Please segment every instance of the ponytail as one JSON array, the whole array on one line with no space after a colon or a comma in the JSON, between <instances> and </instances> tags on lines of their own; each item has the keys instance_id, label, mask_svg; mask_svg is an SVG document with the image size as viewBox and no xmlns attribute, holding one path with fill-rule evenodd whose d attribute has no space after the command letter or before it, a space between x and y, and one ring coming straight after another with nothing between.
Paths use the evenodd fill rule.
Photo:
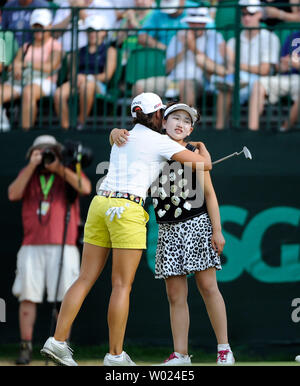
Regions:
<instances>
[{"instance_id":1,"label":"ponytail","mask_svg":"<svg viewBox=\"0 0 300 386\"><path fill-rule=\"evenodd\" d=\"M159 127L156 126L158 125L154 122L153 117L155 113L154 112L149 114L144 114L140 108L141 107L136 107L134 110L135 113L136 111L136 116L133 120L133 124L141 124L156 132L161 133L162 133L161 125L163 110L157 110L160 112L161 116Z\"/></svg>"}]
</instances>

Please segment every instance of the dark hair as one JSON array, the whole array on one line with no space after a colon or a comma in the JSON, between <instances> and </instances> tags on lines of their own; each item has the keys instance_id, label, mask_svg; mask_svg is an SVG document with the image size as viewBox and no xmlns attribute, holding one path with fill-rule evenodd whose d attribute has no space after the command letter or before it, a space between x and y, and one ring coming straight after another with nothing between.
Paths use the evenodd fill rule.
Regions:
<instances>
[{"instance_id":1,"label":"dark hair","mask_svg":"<svg viewBox=\"0 0 300 386\"><path fill-rule=\"evenodd\" d=\"M133 124L141 124L156 132L161 133L162 133L161 123L163 115L163 110L157 110L160 111L161 117L160 126L158 127L154 124L153 119L154 112L149 114L144 114L138 107L137 109L132 111L136 112L136 116L133 120Z\"/></svg>"},{"instance_id":2,"label":"dark hair","mask_svg":"<svg viewBox=\"0 0 300 386\"><path fill-rule=\"evenodd\" d=\"M166 108L167 109L171 106L175 105L176 104L181 103L183 102L175 101L171 101L167 103ZM195 123L195 124L191 125L194 126L196 123L200 123L201 117L201 115L199 111L197 109L197 119ZM163 119L167 119L169 114L168 115ZM188 107L194 107L192 106L188 105L190 106Z\"/></svg>"}]
</instances>

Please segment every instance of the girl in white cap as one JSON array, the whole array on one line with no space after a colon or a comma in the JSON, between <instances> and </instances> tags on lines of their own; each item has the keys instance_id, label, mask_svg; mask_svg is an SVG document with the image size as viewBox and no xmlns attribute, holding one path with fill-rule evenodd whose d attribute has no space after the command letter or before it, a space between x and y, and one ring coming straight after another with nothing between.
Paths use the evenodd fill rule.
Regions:
<instances>
[{"instance_id":1,"label":"girl in white cap","mask_svg":"<svg viewBox=\"0 0 300 386\"><path fill-rule=\"evenodd\" d=\"M159 97L152 93L143 93L134 98L131 105L131 113L134 118L134 125L127 143L123 147L112 146L108 172L90 206L84 232L84 245L80 275L77 281L72 285L64 298L58 317L55 335L47 340L41 352L61 364L69 366L76 366L66 342L72 324L85 298L105 266L110 251L112 248L112 288L107 317L109 329L109 352L104 359L104 365L111 366L136 365L123 350L123 345L129 310L129 302L131 289L134 279L143 251L146 247L146 224L149 217L143 207L147 192L151 184L159 174L164 161L173 159L183 163L188 161L194 169L200 162L205 170L209 170L211 166L210 156L203 144L199 155L194 153L160 133L163 111L165 107Z\"/></svg>"},{"instance_id":2,"label":"girl in white cap","mask_svg":"<svg viewBox=\"0 0 300 386\"><path fill-rule=\"evenodd\" d=\"M152 191L157 187L158 194L152 199L157 222L159 226L158 240L156 252L155 277L164 279L169 302L174 351L162 365L166 366L183 365L191 365L191 360L188 351L189 312L187 300L188 288L187 275L193 272L198 289L205 303L208 314L218 342L217 365L234 365L234 358L228 343L226 311L224 301L218 287L216 277L216 270L221 270L221 263L220 258L225 242L222 234L218 202L211 180L209 171L202 172L186 173L184 166L168 162L168 164L152 187ZM197 111L185 104L177 103L171 103L164 112L163 127L172 139L193 151L198 152L198 148L185 141L193 130L193 126L198 119ZM161 191L167 191L169 187L169 193L167 197L161 195Z\"/></svg>"}]
</instances>

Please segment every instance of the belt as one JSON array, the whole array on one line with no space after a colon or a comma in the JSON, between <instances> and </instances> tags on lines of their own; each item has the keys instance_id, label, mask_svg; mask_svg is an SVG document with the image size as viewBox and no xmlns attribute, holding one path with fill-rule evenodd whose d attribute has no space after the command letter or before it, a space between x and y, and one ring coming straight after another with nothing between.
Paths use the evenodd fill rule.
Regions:
<instances>
[{"instance_id":1,"label":"belt","mask_svg":"<svg viewBox=\"0 0 300 386\"><path fill-rule=\"evenodd\" d=\"M112 198L120 198L127 199L134 202L139 204L143 207L145 203L144 199L138 196L128 193L119 192L111 191L99 190L98 193L99 196L102 196Z\"/></svg>"}]
</instances>

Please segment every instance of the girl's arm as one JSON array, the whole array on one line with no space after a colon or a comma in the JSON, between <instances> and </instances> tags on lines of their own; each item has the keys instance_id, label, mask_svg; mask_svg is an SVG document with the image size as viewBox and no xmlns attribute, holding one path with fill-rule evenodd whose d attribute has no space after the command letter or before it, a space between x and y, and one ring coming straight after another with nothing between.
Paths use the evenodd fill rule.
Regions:
<instances>
[{"instance_id":1,"label":"girl's arm","mask_svg":"<svg viewBox=\"0 0 300 386\"><path fill-rule=\"evenodd\" d=\"M211 179L209 172L204 172L204 192L206 203L208 214L210 218L212 226L212 236L211 241L213 249L220 255L222 252L225 244L225 240L223 236L222 231L220 215L219 207L217 199L213 185Z\"/></svg>"},{"instance_id":2,"label":"girl's arm","mask_svg":"<svg viewBox=\"0 0 300 386\"><path fill-rule=\"evenodd\" d=\"M187 162L187 165L192 167L193 170L211 170L212 168L211 157L205 146L203 142L197 142L197 146L198 152L193 152L189 150L183 150L177 153L173 154L172 160L177 161L183 164ZM121 146L127 142L127 138L129 134L127 130L120 129L114 128L110 134L110 143L112 146L114 142L117 146Z\"/></svg>"},{"instance_id":3,"label":"girl's arm","mask_svg":"<svg viewBox=\"0 0 300 386\"><path fill-rule=\"evenodd\" d=\"M197 145L198 152L193 152L189 150L184 150L174 154L171 158L171 159L187 165L192 167L193 170L195 170L199 171L200 169L206 171L211 170L212 168L211 158L209 153L206 148L203 142L198 142Z\"/></svg>"}]
</instances>

